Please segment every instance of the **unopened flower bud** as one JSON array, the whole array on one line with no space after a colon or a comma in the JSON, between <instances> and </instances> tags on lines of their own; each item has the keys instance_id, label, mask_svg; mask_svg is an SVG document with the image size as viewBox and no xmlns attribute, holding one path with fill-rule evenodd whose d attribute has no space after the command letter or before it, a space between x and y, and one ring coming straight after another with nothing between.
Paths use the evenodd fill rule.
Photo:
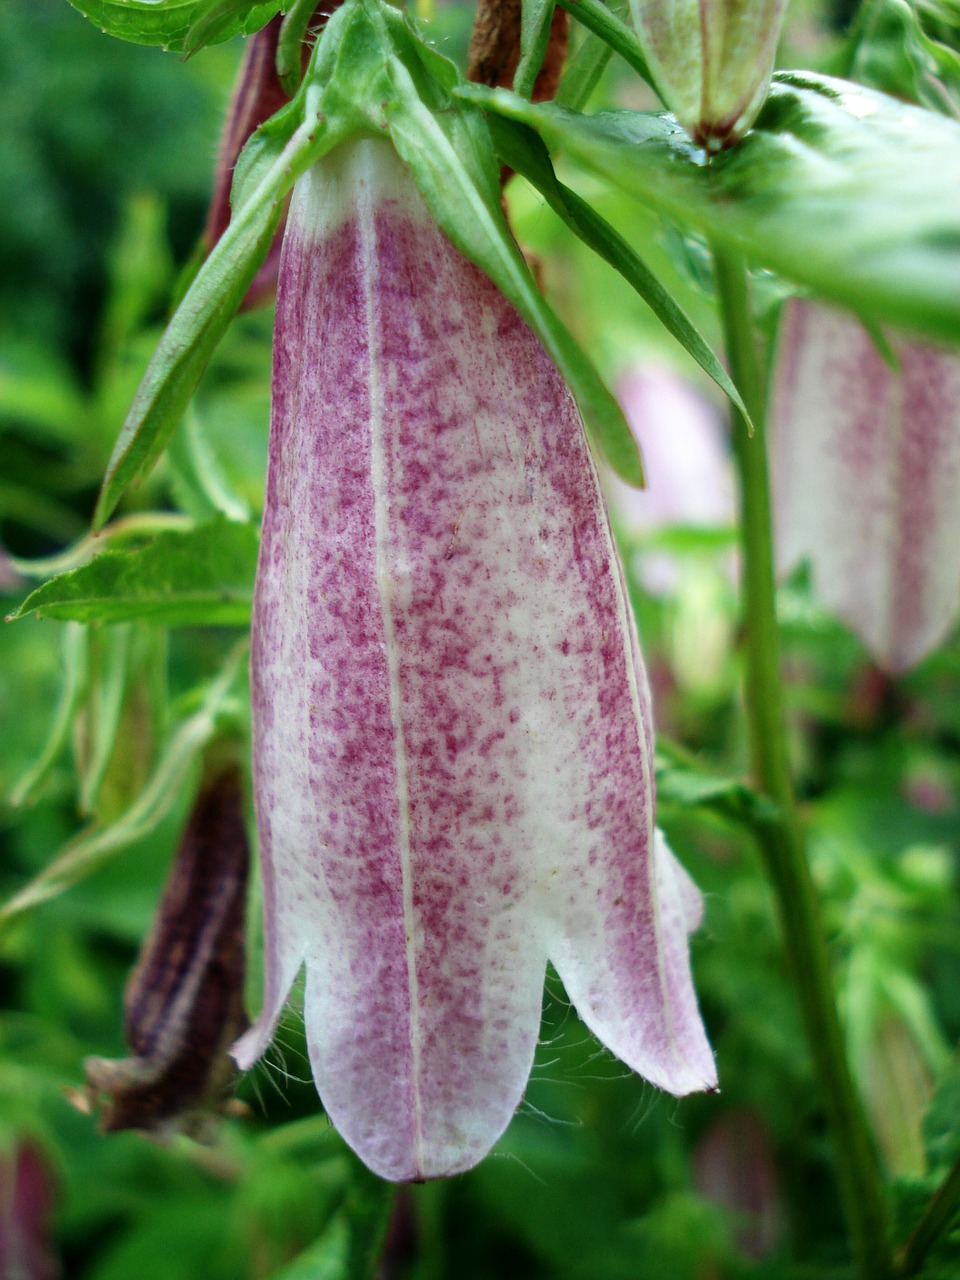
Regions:
<instances>
[{"instance_id":1,"label":"unopened flower bud","mask_svg":"<svg viewBox=\"0 0 960 1280\"><path fill-rule=\"evenodd\" d=\"M786 8L786 0L630 0L633 19L654 82L665 103L689 134L709 151L719 151L736 143L752 125L766 96Z\"/></svg>"},{"instance_id":2,"label":"unopened flower bud","mask_svg":"<svg viewBox=\"0 0 960 1280\"><path fill-rule=\"evenodd\" d=\"M102 1127L109 1131L130 1128L161 1134L183 1130L200 1133L235 1074L226 1050L245 1024L243 1009L245 899L249 856L239 770L231 766L202 789L181 841L152 932L146 942L125 995L125 1030L133 1056L118 1061L90 1057L84 1065L92 1093L103 1098Z\"/></svg>"}]
</instances>

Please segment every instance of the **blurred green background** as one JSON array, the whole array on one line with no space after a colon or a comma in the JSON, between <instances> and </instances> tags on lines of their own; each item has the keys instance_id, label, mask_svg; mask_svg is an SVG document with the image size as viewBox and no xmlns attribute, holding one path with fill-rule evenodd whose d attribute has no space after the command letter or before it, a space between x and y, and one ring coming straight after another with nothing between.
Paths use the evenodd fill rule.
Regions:
<instances>
[{"instance_id":1,"label":"blurred green background","mask_svg":"<svg viewBox=\"0 0 960 1280\"><path fill-rule=\"evenodd\" d=\"M383 1276L702 1280L847 1276L847 1253L824 1118L786 969L770 894L746 833L671 796L664 786L659 821L707 898L706 924L692 942L698 993L719 1064L722 1094L674 1101L629 1074L582 1028L554 976L548 977L542 1041L525 1103L495 1153L473 1172L444 1183L403 1189L392 1213ZM208 1142L98 1133L96 1119L71 1105L88 1055L123 1057L122 988L150 922L201 773L195 752L150 817L86 878L15 922L0 937L0 1253L17 1225L34 1241L13 1276L105 1280L300 1280L350 1275L348 1229L377 1193L321 1115L293 1010L270 1060L238 1083L249 1113L223 1119ZM105 38L63 0L7 0L0 10L0 541L0 583L9 613L32 584L8 559L52 557L83 537L113 441L205 220L220 128L243 42L205 50L190 60ZM811 602L801 574L781 591L792 745L854 1069L879 1138L901 1239L960 1148L960 925L957 864L960 782L960 651L955 642L896 684L872 667L855 641ZM229 628L97 627L27 619L0 629L0 893L7 899L67 847L124 820L241 634ZM667 751L689 749L709 774L745 774L730 531L639 532L622 509L617 518ZM256 517L261 499L269 410L270 310L235 322L170 453L124 508L203 518L217 507ZM613 385L630 369L666 368L711 395L632 292L515 182L509 194L520 241L538 260L547 292ZM572 171L565 173L638 246L715 343L717 335L700 246ZM838 50L837 16L804 4L793 13L783 61L823 66ZM437 45L462 61L472 15L454 5L432 16ZM672 582L656 597L644 589L643 563L652 543L675 558ZM643 102L630 75L612 65L594 102ZM929 1277L960 1275L960 1251L949 1240L929 1259ZM218 724L244 740L242 675ZM255 938L249 990L259 999ZM37 1219L28 1231L18 1184Z\"/></svg>"}]
</instances>

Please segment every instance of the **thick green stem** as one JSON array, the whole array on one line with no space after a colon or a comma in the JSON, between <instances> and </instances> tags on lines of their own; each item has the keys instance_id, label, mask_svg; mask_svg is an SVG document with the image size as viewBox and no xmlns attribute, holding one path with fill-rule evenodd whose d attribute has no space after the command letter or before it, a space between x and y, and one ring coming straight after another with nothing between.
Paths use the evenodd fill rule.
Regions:
<instances>
[{"instance_id":1,"label":"thick green stem","mask_svg":"<svg viewBox=\"0 0 960 1280\"><path fill-rule=\"evenodd\" d=\"M737 255L714 249L715 274L731 373L752 419L752 433L741 415L734 410L734 446L741 487L741 532L746 664L746 705L754 773L758 786L776 803L780 818L758 829L758 840L775 893L791 970L832 1133L836 1168L860 1280L885 1280L892 1272L885 1194L874 1144L849 1070L837 1010L819 904L808 865L790 777L779 669L779 640L776 617L771 512L764 429L765 383L758 355L745 265Z\"/></svg>"}]
</instances>

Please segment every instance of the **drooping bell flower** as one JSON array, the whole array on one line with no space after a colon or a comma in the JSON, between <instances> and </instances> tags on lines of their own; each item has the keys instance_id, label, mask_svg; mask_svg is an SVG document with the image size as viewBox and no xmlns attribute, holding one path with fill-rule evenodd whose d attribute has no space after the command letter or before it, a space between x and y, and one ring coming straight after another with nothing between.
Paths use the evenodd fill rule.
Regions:
<instances>
[{"instance_id":1,"label":"drooping bell flower","mask_svg":"<svg viewBox=\"0 0 960 1280\"><path fill-rule=\"evenodd\" d=\"M647 487L641 490L628 485L607 468L602 479L611 509L629 537L641 538L661 530L679 526L715 531L735 528L736 516L733 467L720 411L682 378L666 367L650 364L633 366L620 380L617 391L629 425L642 450ZM646 590L653 595L668 595L676 590L679 578L677 558L668 552L644 548L638 554L635 569Z\"/></svg>"},{"instance_id":2,"label":"drooping bell flower","mask_svg":"<svg viewBox=\"0 0 960 1280\"><path fill-rule=\"evenodd\" d=\"M809 561L816 596L856 633L879 665L894 673L909 669L944 641L960 605L960 355L911 338L893 337L892 346L899 368L893 369L866 330L852 315L815 303L793 299L782 317L771 414L772 458L779 565L785 572L803 560Z\"/></svg>"},{"instance_id":3,"label":"drooping bell flower","mask_svg":"<svg viewBox=\"0 0 960 1280\"><path fill-rule=\"evenodd\" d=\"M614 1053L654 1083L678 1095L714 1086L715 1070L691 983L687 937L701 919L700 895L654 830L651 725L646 682L595 471L572 397L539 342L493 285L437 230L405 168L385 140L343 143L296 183L284 245L276 325L270 458L252 637L255 794L264 874L266 990L262 1013L233 1051L244 1069L264 1053L297 972L306 965L305 1022L313 1075L330 1118L371 1169L392 1180L452 1174L477 1162L501 1134L522 1097L537 1041L546 962L552 960L582 1018Z\"/></svg>"},{"instance_id":4,"label":"drooping bell flower","mask_svg":"<svg viewBox=\"0 0 960 1280\"><path fill-rule=\"evenodd\" d=\"M709 151L715 152L735 144L753 124L767 94L786 9L786 0L631 0L632 15L654 84L669 109L689 134Z\"/></svg>"}]
</instances>

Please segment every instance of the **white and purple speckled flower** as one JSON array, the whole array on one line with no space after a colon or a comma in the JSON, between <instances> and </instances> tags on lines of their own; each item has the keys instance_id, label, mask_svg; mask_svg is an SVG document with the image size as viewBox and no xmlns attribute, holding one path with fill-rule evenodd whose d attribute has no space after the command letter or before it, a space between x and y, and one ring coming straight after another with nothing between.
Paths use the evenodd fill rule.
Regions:
<instances>
[{"instance_id":1,"label":"white and purple speckled flower","mask_svg":"<svg viewBox=\"0 0 960 1280\"><path fill-rule=\"evenodd\" d=\"M583 1019L613 1052L654 1083L678 1095L714 1086L715 1070L691 983L687 937L701 920L700 894L654 830L651 731L646 682L594 468L572 397L539 342L503 297L437 230L404 167L384 140L346 143L298 182L288 223L279 286L269 472L253 629L254 767L265 888L266 994L262 1014L234 1051L242 1067L264 1052L296 973L306 964L305 1020L313 1074L330 1119L373 1170L393 1180L451 1174L477 1163L501 1134L522 1097L538 1036L545 965L552 960Z\"/></svg>"},{"instance_id":2,"label":"white and purple speckled flower","mask_svg":"<svg viewBox=\"0 0 960 1280\"><path fill-rule=\"evenodd\" d=\"M960 608L960 355L916 340L896 337L892 344L900 366L896 372L884 360L871 337L854 316L816 303L793 299L782 319L771 416L773 473L778 556L783 571L808 559L816 596L859 636L878 664L893 673L910 669L944 640Z\"/></svg>"}]
</instances>

